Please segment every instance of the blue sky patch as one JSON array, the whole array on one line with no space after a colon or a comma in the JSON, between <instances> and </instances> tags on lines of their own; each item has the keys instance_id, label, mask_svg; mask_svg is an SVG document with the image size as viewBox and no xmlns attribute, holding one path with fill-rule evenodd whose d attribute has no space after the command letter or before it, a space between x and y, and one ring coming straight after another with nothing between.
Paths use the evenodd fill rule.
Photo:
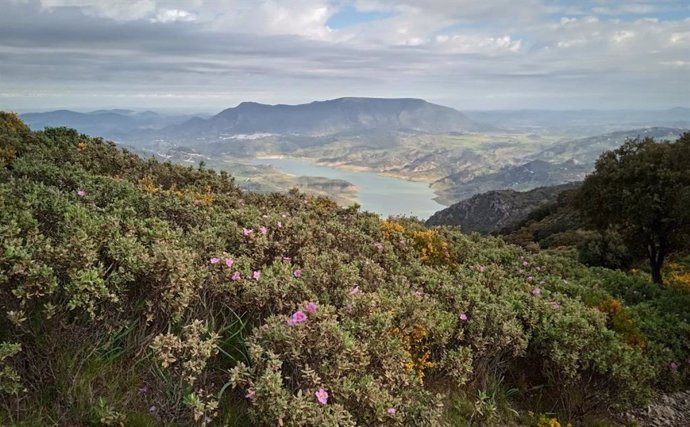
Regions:
<instances>
[{"instance_id":1,"label":"blue sky patch","mask_svg":"<svg viewBox=\"0 0 690 427\"><path fill-rule=\"evenodd\" d=\"M327 22L328 27L335 29L339 29L358 24L381 20L391 17L393 14L389 12L365 12L357 11L353 6L347 6L331 17Z\"/></svg>"}]
</instances>

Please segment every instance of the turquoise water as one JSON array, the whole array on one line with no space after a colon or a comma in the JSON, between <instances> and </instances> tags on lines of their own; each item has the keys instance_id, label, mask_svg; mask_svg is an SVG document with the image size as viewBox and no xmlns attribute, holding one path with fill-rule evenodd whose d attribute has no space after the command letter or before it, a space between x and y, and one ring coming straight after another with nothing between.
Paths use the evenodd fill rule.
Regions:
<instances>
[{"instance_id":1,"label":"turquoise water","mask_svg":"<svg viewBox=\"0 0 690 427\"><path fill-rule=\"evenodd\" d=\"M358 187L358 202L363 210L374 212L385 217L392 215L402 215L415 216L421 219L426 219L437 211L446 207L432 200L436 196L427 183L412 182L368 172L347 171L325 166L317 165L308 161L296 159L256 159L251 162L255 164L270 165L286 173L297 176L311 176L345 180Z\"/></svg>"}]
</instances>

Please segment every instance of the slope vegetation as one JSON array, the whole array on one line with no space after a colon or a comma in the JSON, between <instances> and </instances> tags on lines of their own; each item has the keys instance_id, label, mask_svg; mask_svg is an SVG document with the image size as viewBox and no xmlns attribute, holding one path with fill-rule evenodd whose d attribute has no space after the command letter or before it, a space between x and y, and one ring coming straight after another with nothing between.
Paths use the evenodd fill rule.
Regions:
<instances>
[{"instance_id":1,"label":"slope vegetation","mask_svg":"<svg viewBox=\"0 0 690 427\"><path fill-rule=\"evenodd\" d=\"M416 221L392 220L337 207L330 199L307 197L299 193L260 195L240 192L229 175L137 158L109 143L62 128L31 133L13 114L0 115L0 424L8 425L387 425L554 424L556 418L581 422L641 404L656 391L689 385L688 290L680 287L656 288L641 277L600 269L589 269L568 259L529 253L494 238L467 237L449 228L428 229Z\"/></svg>"}]
</instances>

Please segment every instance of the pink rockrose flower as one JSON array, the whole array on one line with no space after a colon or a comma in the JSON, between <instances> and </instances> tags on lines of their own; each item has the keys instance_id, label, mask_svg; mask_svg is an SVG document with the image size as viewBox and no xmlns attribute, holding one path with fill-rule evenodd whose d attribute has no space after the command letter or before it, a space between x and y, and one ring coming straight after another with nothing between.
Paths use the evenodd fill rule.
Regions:
<instances>
[{"instance_id":1,"label":"pink rockrose flower","mask_svg":"<svg viewBox=\"0 0 690 427\"><path fill-rule=\"evenodd\" d=\"M288 324L293 325L303 322L307 320L307 315L303 312L301 310L297 310L292 316L290 320L288 320Z\"/></svg>"},{"instance_id":2,"label":"pink rockrose flower","mask_svg":"<svg viewBox=\"0 0 690 427\"><path fill-rule=\"evenodd\" d=\"M255 281L259 281L261 274L261 272L259 271L253 271L252 276L252 277Z\"/></svg>"},{"instance_id":3,"label":"pink rockrose flower","mask_svg":"<svg viewBox=\"0 0 690 427\"><path fill-rule=\"evenodd\" d=\"M527 282L532 283L534 280L535 279L531 276L530 276L528 277L527 278Z\"/></svg>"},{"instance_id":4,"label":"pink rockrose flower","mask_svg":"<svg viewBox=\"0 0 690 427\"><path fill-rule=\"evenodd\" d=\"M459 316L460 320L463 321L467 321L468 319L468 317L466 313L465 312L461 312Z\"/></svg>"},{"instance_id":5,"label":"pink rockrose flower","mask_svg":"<svg viewBox=\"0 0 690 427\"><path fill-rule=\"evenodd\" d=\"M387 410L387 412L389 415L394 416L396 413L396 408L393 407L389 407Z\"/></svg>"},{"instance_id":6,"label":"pink rockrose flower","mask_svg":"<svg viewBox=\"0 0 690 427\"><path fill-rule=\"evenodd\" d=\"M265 235L269 232L268 231L267 227L263 226L261 226L259 230L262 235Z\"/></svg>"},{"instance_id":7,"label":"pink rockrose flower","mask_svg":"<svg viewBox=\"0 0 690 427\"><path fill-rule=\"evenodd\" d=\"M225 263L228 268L231 268L233 266L234 262L235 261L231 258L225 258Z\"/></svg>"},{"instance_id":8,"label":"pink rockrose flower","mask_svg":"<svg viewBox=\"0 0 690 427\"><path fill-rule=\"evenodd\" d=\"M315 392L315 395L319 403L323 405L327 404L327 403L329 396L328 392L322 388L319 389L319 390Z\"/></svg>"},{"instance_id":9,"label":"pink rockrose flower","mask_svg":"<svg viewBox=\"0 0 690 427\"><path fill-rule=\"evenodd\" d=\"M535 296L539 296L541 293L541 289L537 287L536 287L532 289L532 294Z\"/></svg>"},{"instance_id":10,"label":"pink rockrose flower","mask_svg":"<svg viewBox=\"0 0 690 427\"><path fill-rule=\"evenodd\" d=\"M557 301L553 301L549 303L551 308L555 310L557 310L561 308L561 305Z\"/></svg>"},{"instance_id":11,"label":"pink rockrose flower","mask_svg":"<svg viewBox=\"0 0 690 427\"><path fill-rule=\"evenodd\" d=\"M232 276L231 279L232 281L236 281L240 280L241 276L240 272L239 271L235 271Z\"/></svg>"},{"instance_id":12,"label":"pink rockrose flower","mask_svg":"<svg viewBox=\"0 0 690 427\"><path fill-rule=\"evenodd\" d=\"M213 264L218 264L220 261L220 259L216 257L212 257L211 259L210 257L210 263Z\"/></svg>"},{"instance_id":13,"label":"pink rockrose flower","mask_svg":"<svg viewBox=\"0 0 690 427\"><path fill-rule=\"evenodd\" d=\"M525 261L523 261L522 265L523 267L527 267L529 266L529 262Z\"/></svg>"},{"instance_id":14,"label":"pink rockrose flower","mask_svg":"<svg viewBox=\"0 0 690 427\"><path fill-rule=\"evenodd\" d=\"M86 193L85 191L80 189L80 190L77 191L77 195L81 197L83 197L87 194Z\"/></svg>"},{"instance_id":15,"label":"pink rockrose flower","mask_svg":"<svg viewBox=\"0 0 690 427\"><path fill-rule=\"evenodd\" d=\"M677 370L678 366L678 364L674 361L670 363L670 368L673 370Z\"/></svg>"},{"instance_id":16,"label":"pink rockrose flower","mask_svg":"<svg viewBox=\"0 0 690 427\"><path fill-rule=\"evenodd\" d=\"M359 286L356 286L352 288L350 292L351 295L355 295L359 293L360 291Z\"/></svg>"},{"instance_id":17,"label":"pink rockrose flower","mask_svg":"<svg viewBox=\"0 0 690 427\"><path fill-rule=\"evenodd\" d=\"M317 305L314 303L311 302L306 305L306 311L311 314L315 313L317 309Z\"/></svg>"},{"instance_id":18,"label":"pink rockrose flower","mask_svg":"<svg viewBox=\"0 0 690 427\"><path fill-rule=\"evenodd\" d=\"M250 236L253 232L253 230L251 229L243 228L243 234L246 238L246 236Z\"/></svg>"},{"instance_id":19,"label":"pink rockrose flower","mask_svg":"<svg viewBox=\"0 0 690 427\"><path fill-rule=\"evenodd\" d=\"M479 272L484 273L486 269L484 266L479 266L478 268Z\"/></svg>"},{"instance_id":20,"label":"pink rockrose flower","mask_svg":"<svg viewBox=\"0 0 690 427\"><path fill-rule=\"evenodd\" d=\"M282 259L282 261L287 262L291 262L292 258L291 257L283 256Z\"/></svg>"},{"instance_id":21,"label":"pink rockrose flower","mask_svg":"<svg viewBox=\"0 0 690 427\"><path fill-rule=\"evenodd\" d=\"M298 269L293 272L293 276L296 278L300 278L302 273L301 269Z\"/></svg>"},{"instance_id":22,"label":"pink rockrose flower","mask_svg":"<svg viewBox=\"0 0 690 427\"><path fill-rule=\"evenodd\" d=\"M282 228L283 227L282 222L278 221L280 222L277 222L277 226L278 228Z\"/></svg>"}]
</instances>

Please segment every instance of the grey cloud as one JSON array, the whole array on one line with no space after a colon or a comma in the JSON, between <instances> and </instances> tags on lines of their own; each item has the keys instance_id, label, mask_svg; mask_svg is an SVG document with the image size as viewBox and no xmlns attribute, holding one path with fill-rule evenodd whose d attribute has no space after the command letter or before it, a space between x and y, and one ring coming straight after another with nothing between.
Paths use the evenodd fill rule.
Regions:
<instances>
[{"instance_id":1,"label":"grey cloud","mask_svg":"<svg viewBox=\"0 0 690 427\"><path fill-rule=\"evenodd\" d=\"M527 14L531 23L513 27L506 26L503 33L493 29L498 21L487 21L486 28L449 30L448 39L459 34L470 49L459 49L436 41L437 28L424 28L435 20L412 13L401 18L359 27L351 39L338 32L330 37L309 38L301 34L278 35L258 29L221 30L208 21L209 9L195 9L204 19L187 22L151 22L151 18L119 19L84 14L82 9L71 7L41 12L38 2L11 3L0 17L0 108L10 103L37 104L41 94L52 103L66 102L92 104L112 102L119 105L148 103L152 106L170 106L189 99L192 105L221 108L246 99L267 102L300 102L346 95L393 96L415 96L444 102L460 108L631 106L670 106L687 102L690 86L683 64L690 61L682 43L663 42L688 26L684 22L587 22L581 18L565 26L553 20L537 19L539 10L535 1L517 3L535 8ZM409 24L424 37L418 46L400 46L386 36ZM617 31L632 31L638 39L629 46L617 45L612 41ZM441 13L449 9L453 2L440 0L429 3L429 13ZM505 43L504 35L512 42L520 41L520 49L491 49L491 43ZM491 8L477 6L465 15L492 16ZM508 2L501 1L492 5L509 8ZM584 40L569 47L567 41ZM170 2L170 7L185 7Z\"/></svg>"}]
</instances>

